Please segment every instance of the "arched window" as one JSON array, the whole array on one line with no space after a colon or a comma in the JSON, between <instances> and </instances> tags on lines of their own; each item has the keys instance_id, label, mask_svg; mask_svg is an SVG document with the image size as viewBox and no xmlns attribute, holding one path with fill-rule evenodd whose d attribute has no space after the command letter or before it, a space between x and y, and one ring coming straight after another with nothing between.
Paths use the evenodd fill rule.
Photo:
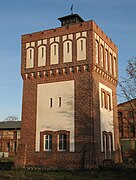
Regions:
<instances>
[{"instance_id":1,"label":"arched window","mask_svg":"<svg viewBox=\"0 0 136 180\"><path fill-rule=\"evenodd\" d=\"M99 46L98 45L98 41L96 39L95 44L95 54L96 64L100 63L99 62L98 59L99 49L98 51Z\"/></svg>"},{"instance_id":2,"label":"arched window","mask_svg":"<svg viewBox=\"0 0 136 180\"><path fill-rule=\"evenodd\" d=\"M72 62L72 41L68 40L64 42L63 45L63 61L64 63L68 62Z\"/></svg>"},{"instance_id":3,"label":"arched window","mask_svg":"<svg viewBox=\"0 0 136 180\"><path fill-rule=\"evenodd\" d=\"M86 60L86 38L82 38L84 37L80 38L77 40L77 59L78 61L82 60Z\"/></svg>"},{"instance_id":4,"label":"arched window","mask_svg":"<svg viewBox=\"0 0 136 180\"><path fill-rule=\"evenodd\" d=\"M34 48L31 47L27 49L26 52L26 68L33 68L34 66Z\"/></svg>"},{"instance_id":5,"label":"arched window","mask_svg":"<svg viewBox=\"0 0 136 180\"><path fill-rule=\"evenodd\" d=\"M58 64L59 52L59 44L57 43L53 43L52 45L51 43L50 50L50 62L51 66L53 64Z\"/></svg>"},{"instance_id":6,"label":"arched window","mask_svg":"<svg viewBox=\"0 0 136 180\"><path fill-rule=\"evenodd\" d=\"M38 47L38 66L40 67L41 66L45 66L46 64L46 46L42 46L44 45Z\"/></svg>"}]
</instances>

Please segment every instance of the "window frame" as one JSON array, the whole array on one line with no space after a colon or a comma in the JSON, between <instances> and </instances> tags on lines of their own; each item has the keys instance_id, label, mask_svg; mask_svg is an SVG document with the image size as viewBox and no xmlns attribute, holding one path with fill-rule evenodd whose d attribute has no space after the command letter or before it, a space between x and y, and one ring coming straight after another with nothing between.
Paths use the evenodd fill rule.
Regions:
<instances>
[{"instance_id":1,"label":"window frame","mask_svg":"<svg viewBox=\"0 0 136 180\"><path fill-rule=\"evenodd\" d=\"M46 151L51 151L52 149L52 134L45 134L44 137L44 145L43 150ZM46 146L47 144L47 148Z\"/></svg>"},{"instance_id":2,"label":"window frame","mask_svg":"<svg viewBox=\"0 0 136 180\"><path fill-rule=\"evenodd\" d=\"M60 133L58 136L58 151L66 151L67 149L67 134L63 133Z\"/></svg>"}]
</instances>

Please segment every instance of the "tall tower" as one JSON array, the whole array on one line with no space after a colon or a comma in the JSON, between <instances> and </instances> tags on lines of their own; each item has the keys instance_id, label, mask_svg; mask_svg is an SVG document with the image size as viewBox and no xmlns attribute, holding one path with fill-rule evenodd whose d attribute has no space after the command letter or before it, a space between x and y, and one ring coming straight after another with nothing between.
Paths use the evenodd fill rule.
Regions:
<instances>
[{"instance_id":1,"label":"tall tower","mask_svg":"<svg viewBox=\"0 0 136 180\"><path fill-rule=\"evenodd\" d=\"M23 80L22 122L21 137L21 141L16 158L15 166L43 166L51 168L89 168L93 166L102 164L104 159L110 159L115 162L119 162L119 137L117 119L116 89L118 78L118 70L117 66L118 54L118 50L116 46L97 25L93 20L85 22L78 14L72 14L58 19L61 21L61 27L25 35L22 36L22 56L21 73Z\"/></svg>"}]
</instances>

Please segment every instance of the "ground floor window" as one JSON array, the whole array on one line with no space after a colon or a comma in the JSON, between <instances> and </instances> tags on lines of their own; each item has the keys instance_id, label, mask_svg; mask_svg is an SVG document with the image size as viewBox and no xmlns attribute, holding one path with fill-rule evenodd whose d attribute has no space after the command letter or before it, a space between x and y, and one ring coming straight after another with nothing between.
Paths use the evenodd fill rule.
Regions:
<instances>
[{"instance_id":1,"label":"ground floor window","mask_svg":"<svg viewBox=\"0 0 136 180\"><path fill-rule=\"evenodd\" d=\"M67 148L67 135L65 134L59 134L59 139L58 150L61 151L65 151Z\"/></svg>"},{"instance_id":2,"label":"ground floor window","mask_svg":"<svg viewBox=\"0 0 136 180\"><path fill-rule=\"evenodd\" d=\"M52 135L46 134L48 135L44 135L44 149L45 151L49 151L52 150Z\"/></svg>"},{"instance_id":3,"label":"ground floor window","mask_svg":"<svg viewBox=\"0 0 136 180\"><path fill-rule=\"evenodd\" d=\"M104 131L103 134L103 148L105 159L111 159L111 153L113 150L113 139L112 134L113 133L109 132Z\"/></svg>"}]
</instances>

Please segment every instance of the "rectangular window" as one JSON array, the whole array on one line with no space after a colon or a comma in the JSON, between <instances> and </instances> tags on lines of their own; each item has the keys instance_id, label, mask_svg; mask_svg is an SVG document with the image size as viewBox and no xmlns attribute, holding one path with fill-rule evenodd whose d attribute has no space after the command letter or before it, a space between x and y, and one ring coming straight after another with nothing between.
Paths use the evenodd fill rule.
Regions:
<instances>
[{"instance_id":1,"label":"rectangular window","mask_svg":"<svg viewBox=\"0 0 136 180\"><path fill-rule=\"evenodd\" d=\"M44 57L44 48L42 46L41 51L41 57Z\"/></svg>"},{"instance_id":2,"label":"rectangular window","mask_svg":"<svg viewBox=\"0 0 136 180\"><path fill-rule=\"evenodd\" d=\"M104 55L103 51L103 47L102 45L100 50L102 51L100 51L101 55L101 66L102 68L104 64L103 60L104 61L103 55Z\"/></svg>"},{"instance_id":3,"label":"rectangular window","mask_svg":"<svg viewBox=\"0 0 136 180\"><path fill-rule=\"evenodd\" d=\"M10 152L10 142L8 142L7 145L7 151Z\"/></svg>"},{"instance_id":4,"label":"rectangular window","mask_svg":"<svg viewBox=\"0 0 136 180\"><path fill-rule=\"evenodd\" d=\"M111 110L111 97L108 93L107 98L107 109L110 110Z\"/></svg>"},{"instance_id":5,"label":"rectangular window","mask_svg":"<svg viewBox=\"0 0 136 180\"><path fill-rule=\"evenodd\" d=\"M110 54L110 62L109 66L110 64L109 70L112 75L112 54Z\"/></svg>"},{"instance_id":6,"label":"rectangular window","mask_svg":"<svg viewBox=\"0 0 136 180\"><path fill-rule=\"evenodd\" d=\"M97 65L98 63L98 41L95 41L95 50L96 60Z\"/></svg>"},{"instance_id":7,"label":"rectangular window","mask_svg":"<svg viewBox=\"0 0 136 180\"><path fill-rule=\"evenodd\" d=\"M67 147L67 138L66 134L60 134L59 137L59 150L61 151L65 151Z\"/></svg>"},{"instance_id":8,"label":"rectangular window","mask_svg":"<svg viewBox=\"0 0 136 180\"><path fill-rule=\"evenodd\" d=\"M130 122L129 129L130 133L134 133L134 129L135 127L133 122Z\"/></svg>"},{"instance_id":9,"label":"rectangular window","mask_svg":"<svg viewBox=\"0 0 136 180\"><path fill-rule=\"evenodd\" d=\"M101 105L102 103L102 108L106 108L106 96L105 92L102 92L101 97L102 95L102 100Z\"/></svg>"},{"instance_id":10,"label":"rectangular window","mask_svg":"<svg viewBox=\"0 0 136 180\"><path fill-rule=\"evenodd\" d=\"M107 72L108 70L108 52L109 51L105 50L105 68Z\"/></svg>"},{"instance_id":11,"label":"rectangular window","mask_svg":"<svg viewBox=\"0 0 136 180\"><path fill-rule=\"evenodd\" d=\"M17 142L15 142L14 145L14 151L16 154L17 148Z\"/></svg>"},{"instance_id":12,"label":"rectangular window","mask_svg":"<svg viewBox=\"0 0 136 180\"><path fill-rule=\"evenodd\" d=\"M129 118L134 119L134 113L135 112L131 111L129 113Z\"/></svg>"},{"instance_id":13,"label":"rectangular window","mask_svg":"<svg viewBox=\"0 0 136 180\"><path fill-rule=\"evenodd\" d=\"M45 135L44 138L44 149L45 151L49 151L52 150L52 135Z\"/></svg>"},{"instance_id":14,"label":"rectangular window","mask_svg":"<svg viewBox=\"0 0 136 180\"><path fill-rule=\"evenodd\" d=\"M60 108L62 104L61 103L61 97L59 97L58 100L58 105Z\"/></svg>"},{"instance_id":15,"label":"rectangular window","mask_svg":"<svg viewBox=\"0 0 136 180\"><path fill-rule=\"evenodd\" d=\"M56 55L56 45L54 45L54 55Z\"/></svg>"},{"instance_id":16,"label":"rectangular window","mask_svg":"<svg viewBox=\"0 0 136 180\"><path fill-rule=\"evenodd\" d=\"M48 103L50 103L49 107L52 108L53 103L51 102L53 102L52 98L50 98L50 102Z\"/></svg>"},{"instance_id":17,"label":"rectangular window","mask_svg":"<svg viewBox=\"0 0 136 180\"><path fill-rule=\"evenodd\" d=\"M30 48L29 55L29 59L32 59L32 50Z\"/></svg>"},{"instance_id":18,"label":"rectangular window","mask_svg":"<svg viewBox=\"0 0 136 180\"><path fill-rule=\"evenodd\" d=\"M81 40L81 51L83 51L83 40Z\"/></svg>"},{"instance_id":19,"label":"rectangular window","mask_svg":"<svg viewBox=\"0 0 136 180\"><path fill-rule=\"evenodd\" d=\"M114 77L116 77L116 58L114 56Z\"/></svg>"},{"instance_id":20,"label":"rectangular window","mask_svg":"<svg viewBox=\"0 0 136 180\"><path fill-rule=\"evenodd\" d=\"M69 43L67 43L67 53L69 53Z\"/></svg>"}]
</instances>

